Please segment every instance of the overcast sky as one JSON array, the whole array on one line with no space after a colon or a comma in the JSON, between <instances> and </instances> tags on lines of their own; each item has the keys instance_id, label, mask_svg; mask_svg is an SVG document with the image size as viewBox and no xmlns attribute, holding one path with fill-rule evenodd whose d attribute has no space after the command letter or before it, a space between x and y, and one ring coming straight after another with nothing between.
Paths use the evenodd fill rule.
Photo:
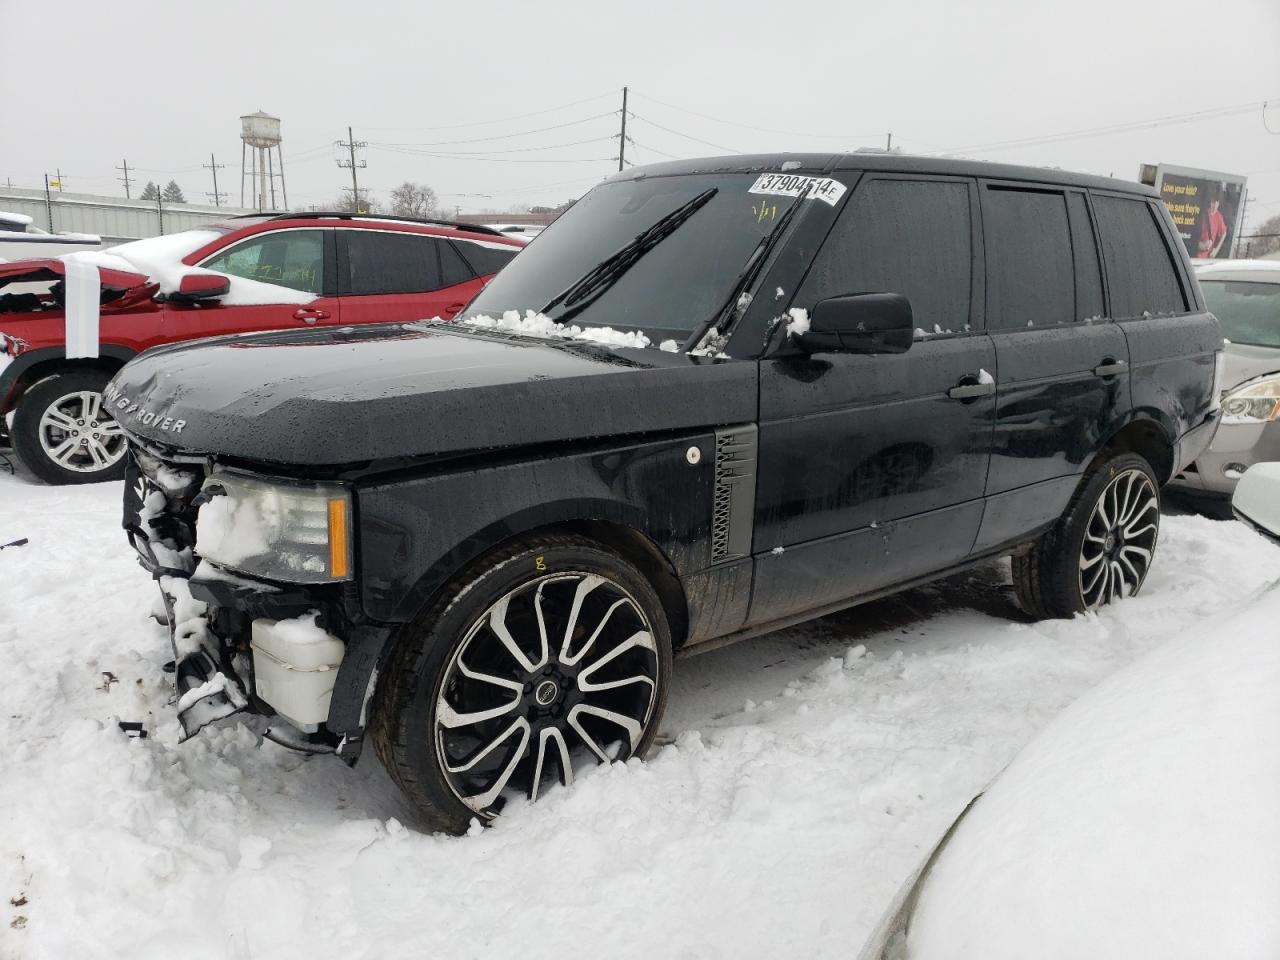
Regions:
<instances>
[{"instance_id":1,"label":"overcast sky","mask_svg":"<svg viewBox=\"0 0 1280 960\"><path fill-rule=\"evenodd\" d=\"M298 207L331 199L351 180L334 162L333 140L345 139L347 124L369 145L360 182L380 198L403 179L427 182L447 201L472 210L576 197L615 167L620 89L632 89L629 158L638 163L735 151L848 149L884 143L887 132L909 152L957 151L973 157L1071 168L1134 179L1140 162L1166 162L1249 175L1253 223L1280 212L1280 0L1071 0L1067 2L922 0L890 3L630 2L331 2L112 2L0 0L0 27L5 39L0 91L9 107L0 154L0 177L22 186L40 186L43 173L62 169L67 190L123 195L115 167L126 157L141 179L177 180L193 203L213 188L204 163L217 154L221 187L239 202L239 116L260 108L281 118L289 200ZM1019 147L993 144L1270 100L1267 134L1261 109L1121 133Z\"/></svg>"}]
</instances>

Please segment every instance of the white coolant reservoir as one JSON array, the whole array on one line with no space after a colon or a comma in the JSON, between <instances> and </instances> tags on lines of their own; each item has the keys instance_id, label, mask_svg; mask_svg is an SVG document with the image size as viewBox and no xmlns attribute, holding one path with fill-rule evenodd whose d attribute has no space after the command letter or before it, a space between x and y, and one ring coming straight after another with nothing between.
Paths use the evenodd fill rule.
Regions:
<instances>
[{"instance_id":1,"label":"white coolant reservoir","mask_svg":"<svg viewBox=\"0 0 1280 960\"><path fill-rule=\"evenodd\" d=\"M306 732L314 732L319 724L327 719L338 667L343 657L345 647L342 641L317 626L315 611L296 618L278 621L260 618L253 621L251 637L257 695L285 719Z\"/></svg>"}]
</instances>

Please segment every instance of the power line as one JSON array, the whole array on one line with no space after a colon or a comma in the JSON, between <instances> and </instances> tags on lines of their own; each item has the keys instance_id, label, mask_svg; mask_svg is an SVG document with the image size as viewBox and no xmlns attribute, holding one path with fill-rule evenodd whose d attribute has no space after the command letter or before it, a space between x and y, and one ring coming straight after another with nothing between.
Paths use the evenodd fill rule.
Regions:
<instances>
[{"instance_id":1,"label":"power line","mask_svg":"<svg viewBox=\"0 0 1280 960\"><path fill-rule=\"evenodd\" d=\"M655 104L700 118L723 124L761 132L791 136L810 137L815 138L848 140L862 140L880 137L880 133L855 135L824 133L809 133L768 128L726 119L695 111L659 100L641 92L638 96Z\"/></svg>"},{"instance_id":2,"label":"power line","mask_svg":"<svg viewBox=\"0 0 1280 960\"><path fill-rule=\"evenodd\" d=\"M633 146L637 146L645 150L663 157L674 160L681 160L685 158L670 154L629 138L629 141Z\"/></svg>"},{"instance_id":3,"label":"power line","mask_svg":"<svg viewBox=\"0 0 1280 960\"><path fill-rule=\"evenodd\" d=\"M463 160L485 162L530 163L583 163L609 161L616 161L616 156L583 158L559 158L553 159L531 158L505 158L480 155L399 150L394 148L382 147L381 149L403 154L441 159Z\"/></svg>"},{"instance_id":4,"label":"power line","mask_svg":"<svg viewBox=\"0 0 1280 960\"><path fill-rule=\"evenodd\" d=\"M730 153L742 153L743 151L717 144L664 126L647 118L632 112L631 116L634 119L641 120L656 128L681 137Z\"/></svg>"},{"instance_id":5,"label":"power line","mask_svg":"<svg viewBox=\"0 0 1280 960\"><path fill-rule=\"evenodd\" d=\"M939 152L946 153L972 153L1003 149L1008 149L1103 136L1173 124L1194 122L1200 120L1246 113L1265 105L1266 101L1255 102L1129 122L997 142L959 147Z\"/></svg>"},{"instance_id":6,"label":"power line","mask_svg":"<svg viewBox=\"0 0 1280 960\"><path fill-rule=\"evenodd\" d=\"M577 120L519 132L475 138L429 142L405 142L397 143L375 142L377 146L418 147L427 147L488 142L509 139L578 125L614 115L617 111L610 111Z\"/></svg>"},{"instance_id":7,"label":"power line","mask_svg":"<svg viewBox=\"0 0 1280 960\"><path fill-rule=\"evenodd\" d=\"M476 157L499 154L521 153L578 146L593 143L609 141L615 137L605 136L570 142L548 145L522 147L498 150L464 151L441 151L427 152L404 146L374 143L370 145L371 149L382 150L408 155Z\"/></svg>"},{"instance_id":8,"label":"power line","mask_svg":"<svg viewBox=\"0 0 1280 960\"><path fill-rule=\"evenodd\" d=\"M446 130L508 122L560 111L575 106L614 96L613 90L597 95L570 102L559 106L508 117L487 120L471 121L456 124L418 127L383 127L371 126L366 128L373 130Z\"/></svg>"}]
</instances>

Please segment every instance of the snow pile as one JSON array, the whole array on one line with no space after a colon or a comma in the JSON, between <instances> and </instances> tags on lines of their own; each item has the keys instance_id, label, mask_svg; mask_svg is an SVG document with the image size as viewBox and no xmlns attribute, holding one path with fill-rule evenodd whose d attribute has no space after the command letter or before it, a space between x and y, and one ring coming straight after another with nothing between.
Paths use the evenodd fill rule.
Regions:
<instances>
[{"instance_id":1,"label":"snow pile","mask_svg":"<svg viewBox=\"0 0 1280 960\"><path fill-rule=\"evenodd\" d=\"M203 504L198 511L196 554L215 558L220 563L234 566L248 559L263 555L269 551L268 530L278 527L278 517L263 517L263 501L256 497L235 497L227 495L213 497Z\"/></svg>"},{"instance_id":2,"label":"snow pile","mask_svg":"<svg viewBox=\"0 0 1280 960\"><path fill-rule=\"evenodd\" d=\"M0 474L0 543L29 536L29 545L0 551L0 674L4 679L0 772L0 958L249 958L519 956L526 960L591 958L854 956L897 888L963 808L1037 731L1088 688L1185 629L1219 623L1280 571L1280 550L1239 524L1167 517L1152 574L1143 594L1097 616L1035 625L1020 624L1009 596L1007 565L990 565L935 585L677 663L660 747L648 759L594 769L533 805L516 803L495 827L463 840L424 835L406 826L410 813L369 750L354 771L332 758L303 756L262 740L260 722L237 716L179 746L166 630L147 618L157 587L137 566L119 528L120 483L50 488ZM115 721L142 721L151 737L130 740ZM1216 655L1234 663L1240 650L1227 647Z\"/></svg>"},{"instance_id":3,"label":"snow pile","mask_svg":"<svg viewBox=\"0 0 1280 960\"><path fill-rule=\"evenodd\" d=\"M964 819L925 882L907 941L912 960L979 958L983 960L1178 958L1259 958L1280 956L1280 673L1280 582L1226 621L1193 630L1105 681L1068 708L1011 765Z\"/></svg>"},{"instance_id":4,"label":"snow pile","mask_svg":"<svg viewBox=\"0 0 1280 960\"><path fill-rule=\"evenodd\" d=\"M226 306L308 303L316 299L314 294L281 286L229 275L184 264L181 260L224 235L215 231L197 229L139 240L113 247L108 251L81 251L63 255L60 259L84 261L105 268L144 274L160 285L160 293L167 295L178 291L183 277L190 275L227 276L230 282L230 291L217 301Z\"/></svg>"},{"instance_id":5,"label":"snow pile","mask_svg":"<svg viewBox=\"0 0 1280 960\"><path fill-rule=\"evenodd\" d=\"M498 319L485 315L464 318L459 324L471 327L519 334L525 336L553 339L570 339L588 341L616 347L646 348L652 343L642 331L622 332L609 327L583 327L562 324L545 315L533 310L526 310L523 317L517 310L508 310Z\"/></svg>"},{"instance_id":6,"label":"snow pile","mask_svg":"<svg viewBox=\"0 0 1280 960\"><path fill-rule=\"evenodd\" d=\"M810 319L806 309L793 307L788 310L787 314L790 318L786 326L787 336L798 337L808 332L810 328Z\"/></svg>"}]
</instances>

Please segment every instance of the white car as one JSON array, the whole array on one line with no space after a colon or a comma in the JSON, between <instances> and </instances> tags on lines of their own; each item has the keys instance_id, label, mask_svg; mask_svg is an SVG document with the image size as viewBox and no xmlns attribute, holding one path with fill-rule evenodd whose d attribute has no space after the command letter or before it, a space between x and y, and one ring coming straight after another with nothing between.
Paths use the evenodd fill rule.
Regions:
<instances>
[{"instance_id":1,"label":"white car","mask_svg":"<svg viewBox=\"0 0 1280 960\"><path fill-rule=\"evenodd\" d=\"M97 235L62 232L51 234L35 226L31 217L23 214L0 212L0 261L50 258L77 251L101 248L101 238Z\"/></svg>"},{"instance_id":2,"label":"white car","mask_svg":"<svg viewBox=\"0 0 1280 960\"><path fill-rule=\"evenodd\" d=\"M1207 261L1195 271L1209 311L1218 318L1224 336L1222 417L1211 444L1194 463L1174 477L1170 485L1186 493L1227 500L1243 472L1254 463L1280 460L1280 261L1262 260Z\"/></svg>"},{"instance_id":3,"label":"white car","mask_svg":"<svg viewBox=\"0 0 1280 960\"><path fill-rule=\"evenodd\" d=\"M1280 725L1280 650L1275 625L1280 619L1280 583L1277 579L1234 617L1171 640L1101 683L1057 717L966 810L901 891L860 960L1055 960L1280 958ZM1280 462L1251 466L1235 489L1236 514L1280 545ZM1276 549L1275 572L1280 577L1280 548Z\"/></svg>"}]
</instances>

